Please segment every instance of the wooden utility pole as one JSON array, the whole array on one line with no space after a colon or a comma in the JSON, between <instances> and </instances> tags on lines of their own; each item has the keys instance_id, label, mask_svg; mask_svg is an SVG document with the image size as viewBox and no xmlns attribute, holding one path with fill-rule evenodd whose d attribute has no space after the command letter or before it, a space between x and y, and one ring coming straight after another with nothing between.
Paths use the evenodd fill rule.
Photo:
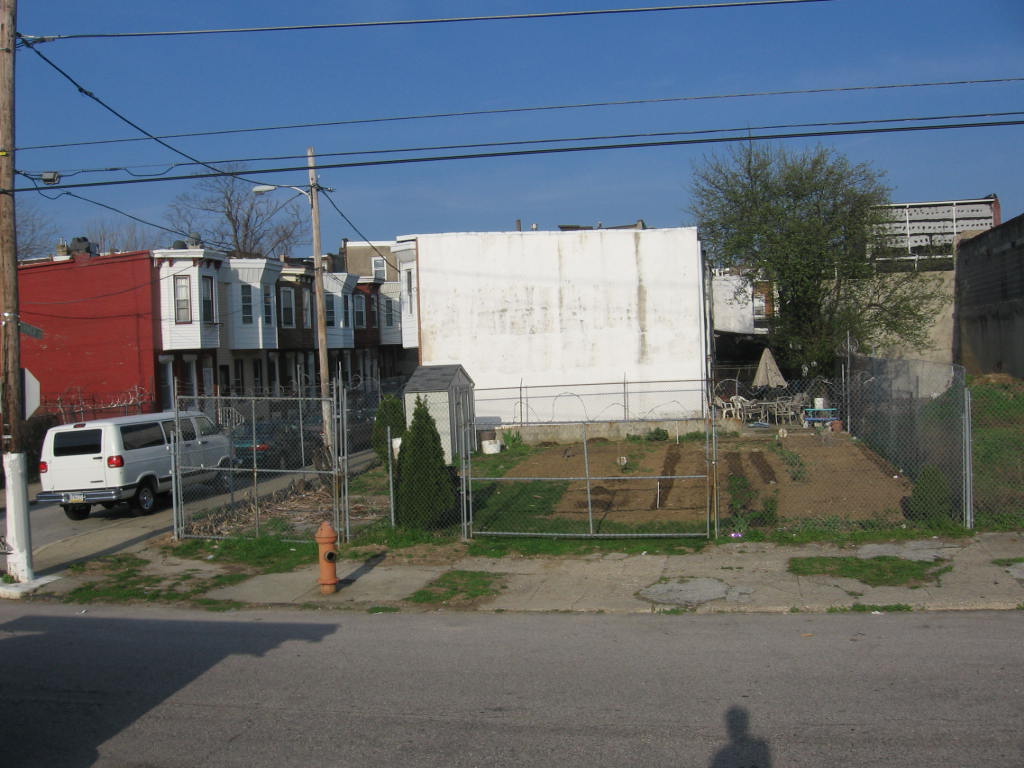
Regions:
<instances>
[{"instance_id":1,"label":"wooden utility pole","mask_svg":"<svg viewBox=\"0 0 1024 768\"><path fill-rule=\"evenodd\" d=\"M15 200L13 191L15 174L15 124L14 91L16 24L16 0L0 0L0 302L3 344L3 411L7 441L4 447L7 452L14 454L23 453L22 434L23 407L20 380L20 342Z\"/></svg>"},{"instance_id":2,"label":"wooden utility pole","mask_svg":"<svg viewBox=\"0 0 1024 768\"><path fill-rule=\"evenodd\" d=\"M324 267L321 237L318 193L319 187L316 171L316 159L314 147L309 147L307 151L309 182L310 188L309 197L311 209L314 269L314 281L316 312L316 329L319 367L320 373L320 396L323 401L323 423L326 448L333 467L337 455L337 437L331 417L332 411L327 401L331 398L329 355L326 325L326 314L324 280Z\"/></svg>"}]
</instances>

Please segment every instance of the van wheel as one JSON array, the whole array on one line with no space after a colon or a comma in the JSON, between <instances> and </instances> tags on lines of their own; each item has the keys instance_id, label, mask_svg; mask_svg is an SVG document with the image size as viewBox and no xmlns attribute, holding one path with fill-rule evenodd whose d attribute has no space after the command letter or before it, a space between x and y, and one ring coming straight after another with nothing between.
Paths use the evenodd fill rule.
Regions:
<instances>
[{"instance_id":1,"label":"van wheel","mask_svg":"<svg viewBox=\"0 0 1024 768\"><path fill-rule=\"evenodd\" d=\"M86 519L89 515L90 511L90 505L86 504L70 504L66 505L61 505L66 515L70 520L79 521Z\"/></svg>"},{"instance_id":2,"label":"van wheel","mask_svg":"<svg viewBox=\"0 0 1024 768\"><path fill-rule=\"evenodd\" d=\"M132 506L139 514L146 515L150 514L155 510L156 504L156 496L152 484L148 481L140 484L133 499Z\"/></svg>"}]
</instances>

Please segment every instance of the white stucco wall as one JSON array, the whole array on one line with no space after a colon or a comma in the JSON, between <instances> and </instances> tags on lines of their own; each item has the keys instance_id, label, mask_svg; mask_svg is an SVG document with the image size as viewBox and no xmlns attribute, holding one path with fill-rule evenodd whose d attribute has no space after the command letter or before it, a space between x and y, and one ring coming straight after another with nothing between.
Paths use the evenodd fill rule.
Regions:
<instances>
[{"instance_id":1,"label":"white stucco wall","mask_svg":"<svg viewBox=\"0 0 1024 768\"><path fill-rule=\"evenodd\" d=\"M700 248L695 228L671 229L439 234L414 237L417 294L409 309L417 311L421 364L461 364L472 374L478 390L496 387L590 384L606 382L703 379L705 367L706 333ZM681 410L700 411L702 400L698 386L673 395ZM547 418L569 418L568 397ZM410 261L405 251L399 264Z\"/></svg>"},{"instance_id":2,"label":"white stucco wall","mask_svg":"<svg viewBox=\"0 0 1024 768\"><path fill-rule=\"evenodd\" d=\"M733 275L716 275L712 281L714 330L735 333L754 334L754 312L752 291L747 281L741 277Z\"/></svg>"}]
</instances>

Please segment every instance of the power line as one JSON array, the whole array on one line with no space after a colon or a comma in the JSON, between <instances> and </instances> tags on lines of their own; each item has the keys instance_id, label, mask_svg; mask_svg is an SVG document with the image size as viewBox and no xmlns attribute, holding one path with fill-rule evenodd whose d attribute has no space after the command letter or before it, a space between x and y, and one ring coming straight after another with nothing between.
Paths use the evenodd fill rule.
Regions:
<instances>
[{"instance_id":1,"label":"power line","mask_svg":"<svg viewBox=\"0 0 1024 768\"><path fill-rule=\"evenodd\" d=\"M1024 81L1024 77L1004 78L850 86L807 89L792 89L737 93L586 102L567 104L517 107L367 118L288 124L273 126L186 132L162 135L155 139L193 138L248 133L395 122L550 111L697 101L857 92L901 89L1011 83ZM52 149L145 141L149 138L127 137L123 138L24 146L16 148L18 152L45 149Z\"/></svg>"},{"instance_id":2,"label":"power line","mask_svg":"<svg viewBox=\"0 0 1024 768\"><path fill-rule=\"evenodd\" d=\"M382 254L377 248L359 229L343 211L339 207L331 197L321 188L323 195L334 209L363 241L372 248L374 252L390 266L397 271L399 271L399 267Z\"/></svg>"},{"instance_id":3,"label":"power line","mask_svg":"<svg viewBox=\"0 0 1024 768\"><path fill-rule=\"evenodd\" d=\"M915 132L1024 125L1024 120L1006 120L915 126L898 126L750 135L746 136L667 140L657 141L514 150L506 152L475 153L323 164L318 166L320 170L414 164L463 160L493 159L524 156L561 154L566 153L728 143L743 141L759 141ZM113 186L169 181L186 181L238 175L230 172L210 173L90 182L51 186L52 189L66 189ZM268 174L308 170L308 166L294 166L251 170L249 174ZM33 191L33 188L15 188L9 192Z\"/></svg>"},{"instance_id":4,"label":"power line","mask_svg":"<svg viewBox=\"0 0 1024 768\"><path fill-rule=\"evenodd\" d=\"M490 21L530 20L593 16L633 14L762 6L774 6L829 2L834 0L737 0L733 2L727 2L610 9L600 9L478 16L397 20L280 26L186 30L149 32L85 33L40 36L18 35L26 45L64 40L188 36L222 34L299 31L443 24Z\"/></svg>"},{"instance_id":5,"label":"power line","mask_svg":"<svg viewBox=\"0 0 1024 768\"><path fill-rule=\"evenodd\" d=\"M565 137L409 147L357 150L341 152L318 152L318 158L387 154L495 147L514 146L639 138L648 138L768 130L865 125L888 123L976 119L1024 115L1024 111L1008 111L932 116L919 116L841 121L777 124L724 128L694 129L682 131L640 132L631 133ZM143 168L153 168L152 164L134 166L68 170L56 169L63 177L71 177L85 173L126 172L138 178L149 178L163 176L175 169L190 166L196 163L172 163L162 171L149 174L135 174L133 170ZM216 165L228 166L245 163L303 159L307 155L282 155L227 159L214 161ZM24 176L35 178L40 174L18 171Z\"/></svg>"}]
</instances>

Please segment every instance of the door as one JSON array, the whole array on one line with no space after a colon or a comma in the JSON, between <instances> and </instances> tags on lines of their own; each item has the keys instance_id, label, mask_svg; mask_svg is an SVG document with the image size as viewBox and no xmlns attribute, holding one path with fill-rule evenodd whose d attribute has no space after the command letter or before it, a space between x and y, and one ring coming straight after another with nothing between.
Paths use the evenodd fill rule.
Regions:
<instances>
[{"instance_id":1,"label":"door","mask_svg":"<svg viewBox=\"0 0 1024 768\"><path fill-rule=\"evenodd\" d=\"M85 490L104 487L106 481L103 448L103 428L74 428L53 433L52 460L45 475L44 483L50 486L47 490Z\"/></svg>"}]
</instances>

